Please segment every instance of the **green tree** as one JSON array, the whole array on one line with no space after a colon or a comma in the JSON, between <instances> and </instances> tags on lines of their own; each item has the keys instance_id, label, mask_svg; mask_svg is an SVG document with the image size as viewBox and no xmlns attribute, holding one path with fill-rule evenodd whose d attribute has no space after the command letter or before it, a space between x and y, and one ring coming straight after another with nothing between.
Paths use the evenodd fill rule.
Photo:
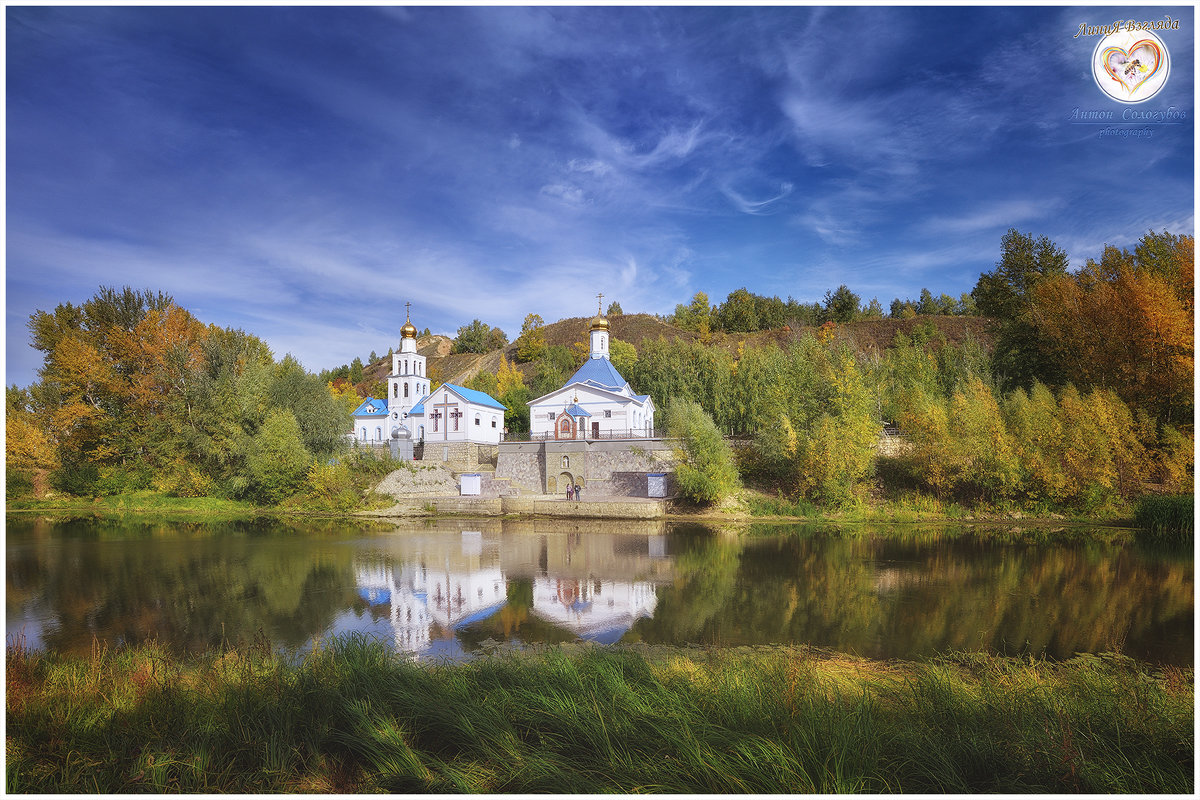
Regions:
<instances>
[{"instance_id":1,"label":"green tree","mask_svg":"<svg viewBox=\"0 0 1200 800\"><path fill-rule=\"evenodd\" d=\"M907 319L915 317L917 312L914 304L908 300L902 301L898 298L895 298L890 305L889 316L894 319Z\"/></svg>"},{"instance_id":2,"label":"green tree","mask_svg":"<svg viewBox=\"0 0 1200 800\"><path fill-rule=\"evenodd\" d=\"M497 393L498 380L495 374L482 370L464 383L465 387L488 394L494 397Z\"/></svg>"},{"instance_id":3,"label":"green tree","mask_svg":"<svg viewBox=\"0 0 1200 800\"><path fill-rule=\"evenodd\" d=\"M248 451L247 465L253 494L259 501L273 505L294 494L302 485L313 462L312 456L303 443L300 426L295 417L290 411L277 409L270 412L262 426L253 438Z\"/></svg>"},{"instance_id":4,"label":"green tree","mask_svg":"<svg viewBox=\"0 0 1200 800\"><path fill-rule=\"evenodd\" d=\"M638 358L636 347L632 344L615 338L609 338L610 361L619 373L627 379Z\"/></svg>"},{"instance_id":5,"label":"green tree","mask_svg":"<svg viewBox=\"0 0 1200 800\"><path fill-rule=\"evenodd\" d=\"M666 411L666 426L669 436L678 440L676 478L683 495L694 502L705 504L719 503L741 487L731 448L724 440L710 416L694 400L674 398Z\"/></svg>"},{"instance_id":6,"label":"green tree","mask_svg":"<svg viewBox=\"0 0 1200 800\"><path fill-rule=\"evenodd\" d=\"M922 288L919 299L916 306L916 313L922 315L937 315L941 313L941 309L930 291L926 288Z\"/></svg>"},{"instance_id":7,"label":"green tree","mask_svg":"<svg viewBox=\"0 0 1200 800\"><path fill-rule=\"evenodd\" d=\"M994 270L981 275L972 293L979 313L992 318L995 343L994 366L1005 388L1028 387L1035 379L1055 385L1061 381L1061 367L1043 341L1033 311L1034 289L1043 280L1065 275L1068 267L1067 253L1044 236L1034 239L1033 234L1022 234L1011 228L1002 239L1002 255Z\"/></svg>"},{"instance_id":8,"label":"green tree","mask_svg":"<svg viewBox=\"0 0 1200 800\"><path fill-rule=\"evenodd\" d=\"M508 343L508 338L504 331L497 327L490 330L486 342L486 347L488 352L504 348Z\"/></svg>"},{"instance_id":9,"label":"green tree","mask_svg":"<svg viewBox=\"0 0 1200 800\"><path fill-rule=\"evenodd\" d=\"M489 337L491 333L490 326L478 319L474 319L470 324L463 326L458 329L456 338L452 342L452 353L484 353L489 351Z\"/></svg>"},{"instance_id":10,"label":"green tree","mask_svg":"<svg viewBox=\"0 0 1200 800\"><path fill-rule=\"evenodd\" d=\"M688 305L677 304L674 315L669 319L674 326L699 333L704 337L708 336L712 323L713 311L706 293L699 291L693 297Z\"/></svg>"},{"instance_id":11,"label":"green tree","mask_svg":"<svg viewBox=\"0 0 1200 800\"><path fill-rule=\"evenodd\" d=\"M317 376L307 373L295 358L289 355L277 364L267 390L267 397L271 407L291 411L300 428L302 441L307 450L319 458L326 459L342 450L345 432L350 429L351 419L344 406L335 399L326 384Z\"/></svg>"},{"instance_id":12,"label":"green tree","mask_svg":"<svg viewBox=\"0 0 1200 800\"><path fill-rule=\"evenodd\" d=\"M531 312L526 317L522 325L521 332L517 340L516 358L518 362L527 363L537 360L545 354L546 346L543 329L544 321L540 315Z\"/></svg>"},{"instance_id":13,"label":"green tree","mask_svg":"<svg viewBox=\"0 0 1200 800\"><path fill-rule=\"evenodd\" d=\"M820 414L808 425L807 435L799 436L797 451L798 487L802 493L816 500L831 504L842 504L854 498L862 482L871 474L880 427L874 398L865 385L862 373L849 351L843 351L833 355L823 370L823 383L828 387Z\"/></svg>"},{"instance_id":14,"label":"green tree","mask_svg":"<svg viewBox=\"0 0 1200 800\"><path fill-rule=\"evenodd\" d=\"M744 287L731 292L726 299L713 313L714 327L727 332L751 332L759 330L761 326L761 322L755 296Z\"/></svg>"},{"instance_id":15,"label":"green tree","mask_svg":"<svg viewBox=\"0 0 1200 800\"><path fill-rule=\"evenodd\" d=\"M606 317L613 317L622 315L623 311L618 301L613 301L608 307L606 313Z\"/></svg>"},{"instance_id":16,"label":"green tree","mask_svg":"<svg viewBox=\"0 0 1200 800\"><path fill-rule=\"evenodd\" d=\"M824 298L823 321L831 320L839 324L851 323L857 318L859 311L860 298L845 285L841 285L833 292L827 291Z\"/></svg>"}]
</instances>

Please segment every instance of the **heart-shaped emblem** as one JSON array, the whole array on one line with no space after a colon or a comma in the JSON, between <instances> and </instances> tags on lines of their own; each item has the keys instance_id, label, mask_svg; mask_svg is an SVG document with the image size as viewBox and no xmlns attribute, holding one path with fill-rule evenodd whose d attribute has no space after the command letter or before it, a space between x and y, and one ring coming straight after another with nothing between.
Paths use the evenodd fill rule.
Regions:
<instances>
[{"instance_id":1,"label":"heart-shaped emblem","mask_svg":"<svg viewBox=\"0 0 1200 800\"><path fill-rule=\"evenodd\" d=\"M1137 89L1158 71L1163 60L1161 50L1158 44L1151 40L1139 40L1127 51L1120 47L1108 47L1102 52L1101 61L1106 72L1113 80L1121 84L1129 95L1133 95Z\"/></svg>"}]
</instances>

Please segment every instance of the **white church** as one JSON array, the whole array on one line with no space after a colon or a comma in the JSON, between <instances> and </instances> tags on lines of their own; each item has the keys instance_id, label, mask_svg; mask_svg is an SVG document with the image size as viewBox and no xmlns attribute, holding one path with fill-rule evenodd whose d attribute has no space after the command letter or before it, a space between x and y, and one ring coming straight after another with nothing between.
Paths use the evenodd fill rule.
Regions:
<instances>
[{"instance_id":1,"label":"white church","mask_svg":"<svg viewBox=\"0 0 1200 800\"><path fill-rule=\"evenodd\" d=\"M609 323L599 310L591 322L589 358L560 389L530 401L530 431L532 439L579 440L615 438L640 438L653 436L655 407L650 395L637 395L609 360Z\"/></svg>"},{"instance_id":2,"label":"white church","mask_svg":"<svg viewBox=\"0 0 1200 800\"><path fill-rule=\"evenodd\" d=\"M430 392L426 366L426 357L418 353L416 345L417 330L408 316L401 330L400 350L392 355L392 368L388 380L388 397L384 400L369 398L353 413L355 439L364 443L389 441L394 431L406 430L413 442L465 442L483 444L498 444L503 430L505 406L486 393L447 383Z\"/></svg>"}]
</instances>

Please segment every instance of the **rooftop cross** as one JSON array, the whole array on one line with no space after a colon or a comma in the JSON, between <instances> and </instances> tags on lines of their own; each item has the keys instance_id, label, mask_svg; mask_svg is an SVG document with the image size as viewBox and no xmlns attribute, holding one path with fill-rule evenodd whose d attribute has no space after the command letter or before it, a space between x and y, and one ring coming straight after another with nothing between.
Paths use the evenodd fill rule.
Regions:
<instances>
[{"instance_id":1,"label":"rooftop cross","mask_svg":"<svg viewBox=\"0 0 1200 800\"><path fill-rule=\"evenodd\" d=\"M406 302L406 319L410 319L410 314L411 302Z\"/></svg>"},{"instance_id":2,"label":"rooftop cross","mask_svg":"<svg viewBox=\"0 0 1200 800\"><path fill-rule=\"evenodd\" d=\"M597 296L598 300L598 316L602 315L602 300L603 294L599 292Z\"/></svg>"}]
</instances>

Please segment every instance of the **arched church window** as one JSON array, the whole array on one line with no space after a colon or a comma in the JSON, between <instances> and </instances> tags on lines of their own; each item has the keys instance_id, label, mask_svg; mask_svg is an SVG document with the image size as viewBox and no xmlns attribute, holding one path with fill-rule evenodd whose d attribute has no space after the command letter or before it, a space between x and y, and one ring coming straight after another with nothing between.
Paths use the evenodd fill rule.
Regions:
<instances>
[{"instance_id":1,"label":"arched church window","mask_svg":"<svg viewBox=\"0 0 1200 800\"><path fill-rule=\"evenodd\" d=\"M481 415L477 412L474 417L474 422L475 426L480 426L481 422Z\"/></svg>"},{"instance_id":2,"label":"arched church window","mask_svg":"<svg viewBox=\"0 0 1200 800\"><path fill-rule=\"evenodd\" d=\"M562 459L562 469L569 469L570 465L569 460L569 456L563 454Z\"/></svg>"},{"instance_id":3,"label":"arched church window","mask_svg":"<svg viewBox=\"0 0 1200 800\"><path fill-rule=\"evenodd\" d=\"M380 427L377 427L375 432L376 434L376 440L378 441L382 440L382 431Z\"/></svg>"},{"instance_id":4,"label":"arched church window","mask_svg":"<svg viewBox=\"0 0 1200 800\"><path fill-rule=\"evenodd\" d=\"M404 397L407 398L409 397L409 386L406 381L404 385Z\"/></svg>"},{"instance_id":5,"label":"arched church window","mask_svg":"<svg viewBox=\"0 0 1200 800\"><path fill-rule=\"evenodd\" d=\"M394 383L393 384L393 397L396 398L398 397L399 388L398 384Z\"/></svg>"}]
</instances>

